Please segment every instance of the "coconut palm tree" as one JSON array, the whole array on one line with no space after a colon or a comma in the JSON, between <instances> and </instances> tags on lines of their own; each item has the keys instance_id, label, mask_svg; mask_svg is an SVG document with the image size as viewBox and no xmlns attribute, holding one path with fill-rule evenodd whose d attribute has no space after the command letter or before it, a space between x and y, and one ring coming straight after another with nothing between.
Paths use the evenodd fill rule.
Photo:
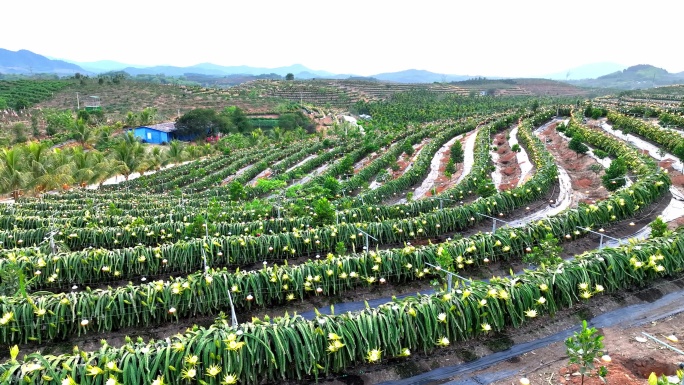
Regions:
<instances>
[{"instance_id":1,"label":"coconut palm tree","mask_svg":"<svg viewBox=\"0 0 684 385\"><path fill-rule=\"evenodd\" d=\"M157 114L157 113L156 109L148 107L149 108L145 108L140 112L139 117L140 124L144 126L145 125L149 125L153 123L156 118Z\"/></svg>"},{"instance_id":2,"label":"coconut palm tree","mask_svg":"<svg viewBox=\"0 0 684 385\"><path fill-rule=\"evenodd\" d=\"M254 146L259 146L264 138L263 132L261 128L257 128L253 130L252 131L250 137L249 135L250 144Z\"/></svg>"},{"instance_id":3,"label":"coconut palm tree","mask_svg":"<svg viewBox=\"0 0 684 385\"><path fill-rule=\"evenodd\" d=\"M58 148L48 153L43 166L45 171L42 175L38 176L32 181L31 185L36 192L48 191L60 188L65 188L74 184L73 174L74 166L70 153Z\"/></svg>"},{"instance_id":4,"label":"coconut palm tree","mask_svg":"<svg viewBox=\"0 0 684 385\"><path fill-rule=\"evenodd\" d=\"M35 142L31 142L24 147L23 150L25 156L24 158L31 173L32 179L35 179L47 173L46 167L49 154L49 148L46 143L37 141Z\"/></svg>"},{"instance_id":5,"label":"coconut palm tree","mask_svg":"<svg viewBox=\"0 0 684 385\"><path fill-rule=\"evenodd\" d=\"M133 146L137 144L141 144L140 139L136 137L132 131L127 131L118 137L118 139L124 142L128 145L129 145Z\"/></svg>"},{"instance_id":6,"label":"coconut palm tree","mask_svg":"<svg viewBox=\"0 0 684 385\"><path fill-rule=\"evenodd\" d=\"M283 130L278 126L275 126L271 132L271 136L275 142L280 142L281 139L283 134Z\"/></svg>"},{"instance_id":7,"label":"coconut palm tree","mask_svg":"<svg viewBox=\"0 0 684 385\"><path fill-rule=\"evenodd\" d=\"M76 184L77 184L81 187L85 187L89 184L94 182L97 171L96 168L98 155L102 155L98 151L94 150L90 151L86 151L81 147L74 147L71 151L71 156L74 167L73 172L73 178Z\"/></svg>"},{"instance_id":8,"label":"coconut palm tree","mask_svg":"<svg viewBox=\"0 0 684 385\"><path fill-rule=\"evenodd\" d=\"M35 141L29 143L23 147L26 157L29 162L35 161L40 163L43 159L49 152L49 147L45 142Z\"/></svg>"},{"instance_id":9,"label":"coconut palm tree","mask_svg":"<svg viewBox=\"0 0 684 385\"><path fill-rule=\"evenodd\" d=\"M145 161L146 171L158 171L169 163L168 151L163 151L161 147L155 146L152 150L148 155Z\"/></svg>"},{"instance_id":10,"label":"coconut palm tree","mask_svg":"<svg viewBox=\"0 0 684 385\"><path fill-rule=\"evenodd\" d=\"M200 151L200 149L195 145L191 145L184 148L187 155L187 158L191 159L195 159L199 157Z\"/></svg>"},{"instance_id":11,"label":"coconut palm tree","mask_svg":"<svg viewBox=\"0 0 684 385\"><path fill-rule=\"evenodd\" d=\"M139 142L131 132L128 132L118 139L111 149L111 156L115 161L119 162L118 166L127 181L130 175L135 172L140 171L145 155L145 150L141 142Z\"/></svg>"},{"instance_id":12,"label":"coconut palm tree","mask_svg":"<svg viewBox=\"0 0 684 385\"><path fill-rule=\"evenodd\" d=\"M125 127L133 127L137 126L138 120L138 118L133 112L129 111L126 116L125 121Z\"/></svg>"},{"instance_id":13,"label":"coconut palm tree","mask_svg":"<svg viewBox=\"0 0 684 385\"><path fill-rule=\"evenodd\" d=\"M24 155L24 159L30 175L27 181L26 187L31 188L37 193L67 186L73 183L73 179L71 176L73 166L69 154L65 153L58 149L51 151L45 143L41 142L32 142L22 148Z\"/></svg>"},{"instance_id":14,"label":"coconut palm tree","mask_svg":"<svg viewBox=\"0 0 684 385\"><path fill-rule=\"evenodd\" d=\"M101 149L109 146L113 132L114 132L114 126L100 126L96 132L96 146Z\"/></svg>"},{"instance_id":15,"label":"coconut palm tree","mask_svg":"<svg viewBox=\"0 0 684 385\"><path fill-rule=\"evenodd\" d=\"M108 179L124 172L124 168L120 162L110 158L99 152L95 152L92 157L92 168L94 172L92 183L98 183L99 187L102 187L104 182Z\"/></svg>"},{"instance_id":16,"label":"coconut palm tree","mask_svg":"<svg viewBox=\"0 0 684 385\"><path fill-rule=\"evenodd\" d=\"M11 192L14 199L18 199L20 190L25 187L30 179L30 172L26 171L22 151L18 148L11 148L9 149L3 149L0 153L0 189L3 193Z\"/></svg>"},{"instance_id":17,"label":"coconut palm tree","mask_svg":"<svg viewBox=\"0 0 684 385\"><path fill-rule=\"evenodd\" d=\"M72 129L72 138L78 142L82 147L89 147L91 143L95 140L95 134L93 129L88 126L87 122L82 119L78 119Z\"/></svg>"},{"instance_id":18,"label":"coconut palm tree","mask_svg":"<svg viewBox=\"0 0 684 385\"><path fill-rule=\"evenodd\" d=\"M169 144L169 148L167 152L168 158L172 164L176 164L180 163L184 160L186 155L185 151L185 147L183 143L177 140L172 140Z\"/></svg>"}]
</instances>

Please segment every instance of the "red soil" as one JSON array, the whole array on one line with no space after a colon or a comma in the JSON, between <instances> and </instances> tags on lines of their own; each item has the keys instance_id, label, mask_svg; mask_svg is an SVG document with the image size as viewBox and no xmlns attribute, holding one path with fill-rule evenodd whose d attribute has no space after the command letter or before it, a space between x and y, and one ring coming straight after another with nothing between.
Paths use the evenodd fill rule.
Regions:
<instances>
[{"instance_id":1,"label":"red soil","mask_svg":"<svg viewBox=\"0 0 684 385\"><path fill-rule=\"evenodd\" d=\"M516 153L511 150L510 145L506 137L507 130L506 132L500 133L496 135L493 142L497 147L497 152L499 156L497 163L497 167L501 170L502 177L501 184L497 186L499 190L504 191L512 189L516 187L521 176L521 170L517 160Z\"/></svg>"}]
</instances>

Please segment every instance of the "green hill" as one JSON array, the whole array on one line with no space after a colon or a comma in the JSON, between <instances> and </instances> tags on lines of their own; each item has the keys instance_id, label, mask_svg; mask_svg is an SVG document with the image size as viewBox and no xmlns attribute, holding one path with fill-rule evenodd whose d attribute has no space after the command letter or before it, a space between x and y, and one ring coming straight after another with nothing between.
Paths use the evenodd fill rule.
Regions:
<instances>
[{"instance_id":1,"label":"green hill","mask_svg":"<svg viewBox=\"0 0 684 385\"><path fill-rule=\"evenodd\" d=\"M684 83L684 75L680 73L674 74L668 72L664 69L650 65L642 64L637 65L594 79L569 82L572 84L585 87L595 87L621 89L635 89L652 88L652 87Z\"/></svg>"}]
</instances>

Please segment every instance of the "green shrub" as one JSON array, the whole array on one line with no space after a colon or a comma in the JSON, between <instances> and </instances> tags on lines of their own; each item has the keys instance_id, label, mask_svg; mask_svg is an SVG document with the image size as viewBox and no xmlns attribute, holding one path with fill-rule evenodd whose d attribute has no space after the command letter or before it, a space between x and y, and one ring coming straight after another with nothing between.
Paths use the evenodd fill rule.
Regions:
<instances>
[{"instance_id":1,"label":"green shrub","mask_svg":"<svg viewBox=\"0 0 684 385\"><path fill-rule=\"evenodd\" d=\"M586 319L582 324L582 330L576 333L565 341L566 347L566 352L569 358L569 363L579 364L579 371L582 377L582 385L584 382L584 377L594 370L594 360L601 355L604 346L602 342L603 336L599 335L597 328L588 328ZM605 367L601 367L598 373L600 377L605 377L606 374Z\"/></svg>"},{"instance_id":2,"label":"green shrub","mask_svg":"<svg viewBox=\"0 0 684 385\"><path fill-rule=\"evenodd\" d=\"M445 168L445 175L449 174L448 178L456 172L456 168L453 159L450 159L446 165Z\"/></svg>"},{"instance_id":3,"label":"green shrub","mask_svg":"<svg viewBox=\"0 0 684 385\"><path fill-rule=\"evenodd\" d=\"M593 152L594 155L600 159L603 159L608 157L609 155L608 153L600 149L594 149Z\"/></svg>"},{"instance_id":4,"label":"green shrub","mask_svg":"<svg viewBox=\"0 0 684 385\"><path fill-rule=\"evenodd\" d=\"M625 161L621 158L617 158L611 162L611 166L607 169L605 174L602 178L603 186L610 191L614 191L622 187L626 184L626 178L627 166Z\"/></svg>"},{"instance_id":5,"label":"green shrub","mask_svg":"<svg viewBox=\"0 0 684 385\"><path fill-rule=\"evenodd\" d=\"M661 216L658 216L654 221L650 223L651 232L650 237L652 238L659 237L663 237L668 235L667 224L662 218Z\"/></svg>"}]
</instances>

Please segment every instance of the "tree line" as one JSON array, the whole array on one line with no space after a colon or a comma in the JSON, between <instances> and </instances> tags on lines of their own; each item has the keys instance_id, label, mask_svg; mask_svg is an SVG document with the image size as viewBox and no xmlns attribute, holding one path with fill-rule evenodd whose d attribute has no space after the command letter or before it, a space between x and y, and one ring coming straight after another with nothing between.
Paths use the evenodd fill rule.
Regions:
<instances>
[{"instance_id":1,"label":"tree line","mask_svg":"<svg viewBox=\"0 0 684 385\"><path fill-rule=\"evenodd\" d=\"M244 134L249 136L255 129L249 118L242 109L236 106L230 106L217 113L215 110L199 108L189 111L176 120L176 125L177 133L184 136L188 135L201 139L219 134L228 134L235 133ZM281 132L292 131L300 127L310 134L315 132L315 124L304 114L300 111L285 113L279 116L276 128L279 128Z\"/></svg>"},{"instance_id":2,"label":"tree line","mask_svg":"<svg viewBox=\"0 0 684 385\"><path fill-rule=\"evenodd\" d=\"M48 191L69 188L75 186L84 187L93 184L101 184L111 177L122 175L127 180L131 174L138 172L142 174L149 171L157 171L165 166L200 157L212 153L215 147L209 146L186 145L182 142L172 141L168 147L145 147L130 131L113 140L112 146L103 151L89 150L80 145L66 148L51 148L44 142L36 141L0 150L0 193L11 193L15 200L22 193L40 194Z\"/></svg>"}]
</instances>

